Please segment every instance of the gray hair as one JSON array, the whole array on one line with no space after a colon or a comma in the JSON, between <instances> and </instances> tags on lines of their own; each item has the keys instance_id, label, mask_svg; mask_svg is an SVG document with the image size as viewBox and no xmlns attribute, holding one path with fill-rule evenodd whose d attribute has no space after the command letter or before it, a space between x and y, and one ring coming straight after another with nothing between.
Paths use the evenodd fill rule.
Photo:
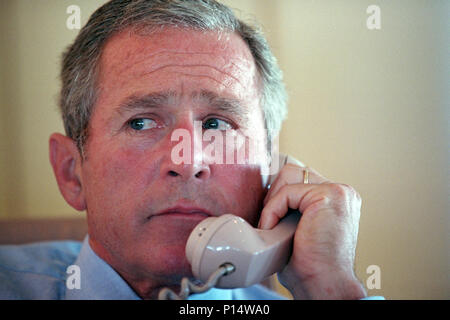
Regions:
<instances>
[{"instance_id":1,"label":"gray hair","mask_svg":"<svg viewBox=\"0 0 450 320\"><path fill-rule=\"evenodd\" d=\"M263 112L269 146L272 139L279 133L283 121L287 114L287 98L281 72L264 36L260 30L237 19L231 10L224 5L212 0L112 0L102 6L93 13L87 23L80 31L75 41L63 54L61 77L62 85L59 102L66 134L75 141L79 150L83 155L83 146L87 140L90 116L96 101L97 77L102 50L107 40L117 33L130 28L155 28L167 26L192 29L203 31L223 31L236 32L247 44L253 56L262 84L261 99L260 103Z\"/></svg>"}]
</instances>

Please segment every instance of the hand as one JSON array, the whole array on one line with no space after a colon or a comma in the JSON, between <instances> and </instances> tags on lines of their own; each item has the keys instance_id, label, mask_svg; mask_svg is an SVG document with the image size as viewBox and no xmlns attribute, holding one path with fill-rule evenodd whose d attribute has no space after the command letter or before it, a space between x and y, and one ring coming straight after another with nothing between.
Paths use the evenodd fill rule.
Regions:
<instances>
[{"instance_id":1,"label":"hand","mask_svg":"<svg viewBox=\"0 0 450 320\"><path fill-rule=\"evenodd\" d=\"M361 206L361 199L359 195L351 186L331 182L309 167L309 183L304 185L304 168L293 164L286 164L281 170L266 196L259 224L259 228L272 229L287 212L289 208L298 210L303 213L294 236L293 253L285 269L279 273L279 280L293 295L295 299L359 299L366 296L365 290L354 274L353 268Z\"/></svg>"}]
</instances>

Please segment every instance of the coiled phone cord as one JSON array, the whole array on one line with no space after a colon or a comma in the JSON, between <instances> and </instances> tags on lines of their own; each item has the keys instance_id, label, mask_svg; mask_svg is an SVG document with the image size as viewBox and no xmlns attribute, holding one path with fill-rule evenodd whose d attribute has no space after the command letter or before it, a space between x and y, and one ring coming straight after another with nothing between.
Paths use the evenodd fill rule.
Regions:
<instances>
[{"instance_id":1,"label":"coiled phone cord","mask_svg":"<svg viewBox=\"0 0 450 320\"><path fill-rule=\"evenodd\" d=\"M217 284L221 277L229 274L235 271L235 266L229 263L225 263L218 268L208 279L204 285L198 286L193 283L186 277L182 279L181 284L181 288L179 294L177 294L170 289L166 288L161 289L158 295L158 300L183 300L187 298L191 293L201 293L205 292L209 290Z\"/></svg>"}]
</instances>

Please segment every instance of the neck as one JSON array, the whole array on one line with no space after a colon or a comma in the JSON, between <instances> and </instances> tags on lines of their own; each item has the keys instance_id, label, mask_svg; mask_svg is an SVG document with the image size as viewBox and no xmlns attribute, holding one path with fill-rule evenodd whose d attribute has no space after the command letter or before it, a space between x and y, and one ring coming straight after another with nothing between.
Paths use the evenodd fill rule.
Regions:
<instances>
[{"instance_id":1,"label":"neck","mask_svg":"<svg viewBox=\"0 0 450 320\"><path fill-rule=\"evenodd\" d=\"M121 276L127 283L136 293L140 297L145 300L154 300L158 299L159 292L163 289L167 288L178 294L180 290L180 286L181 280L174 284L170 284L171 280L160 278L162 279L148 279L142 280L134 279L130 280L124 275L119 273Z\"/></svg>"},{"instance_id":2,"label":"neck","mask_svg":"<svg viewBox=\"0 0 450 320\"><path fill-rule=\"evenodd\" d=\"M158 299L158 295L161 289L168 288L178 294L181 286L182 275L157 275L146 272L140 272L136 270L128 270L127 268L123 268L122 263L116 259L102 246L90 237L89 240L89 244L91 248L96 254L116 271L119 275L140 298L148 300L153 299Z\"/></svg>"}]
</instances>

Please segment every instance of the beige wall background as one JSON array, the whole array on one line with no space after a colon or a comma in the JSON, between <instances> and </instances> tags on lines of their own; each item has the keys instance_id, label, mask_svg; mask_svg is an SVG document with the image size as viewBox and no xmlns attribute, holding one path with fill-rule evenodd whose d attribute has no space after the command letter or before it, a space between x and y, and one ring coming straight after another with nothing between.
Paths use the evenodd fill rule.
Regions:
<instances>
[{"instance_id":1,"label":"beige wall background","mask_svg":"<svg viewBox=\"0 0 450 320\"><path fill-rule=\"evenodd\" d=\"M449 37L450 23L450 1L390 0L320 1L306 0L229 0L224 2L235 8L238 15L249 21L259 20L283 69L290 98L290 112L281 135L281 150L296 157L333 180L353 185L364 198L355 271L364 284L370 275L366 271L370 265L378 265L381 271L381 289L368 290L370 295L383 295L389 299L450 299L449 215L450 59ZM3 0L0 17L0 218L76 217L85 214L77 212L66 204L60 195L48 161L48 137L54 131L64 131L57 108L59 62L62 51L75 37L78 31L66 29L67 6L75 4L81 7L81 25L103 1L51 0ZM381 8L381 30L371 30L366 28L367 8L372 3Z\"/></svg>"}]
</instances>

